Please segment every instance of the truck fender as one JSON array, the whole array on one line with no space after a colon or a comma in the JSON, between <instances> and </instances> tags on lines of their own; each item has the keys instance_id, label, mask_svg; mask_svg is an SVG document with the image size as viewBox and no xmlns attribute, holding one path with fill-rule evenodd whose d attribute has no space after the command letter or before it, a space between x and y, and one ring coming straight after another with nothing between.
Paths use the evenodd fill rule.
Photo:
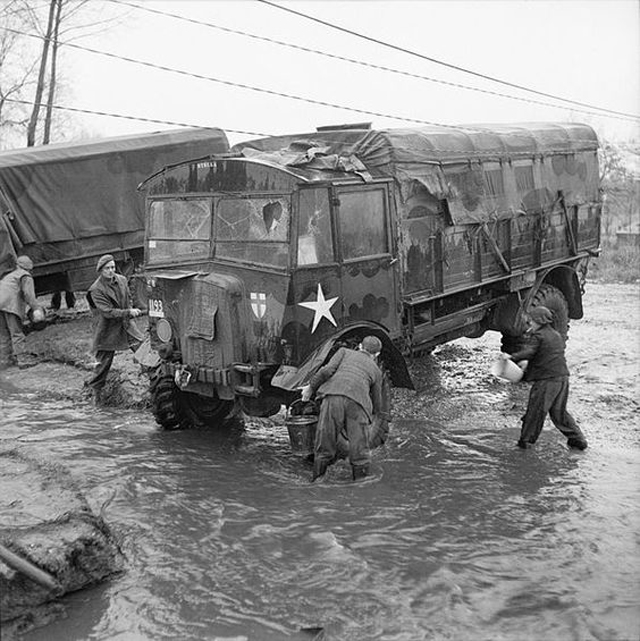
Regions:
<instances>
[{"instance_id":1,"label":"truck fender","mask_svg":"<svg viewBox=\"0 0 640 641\"><path fill-rule=\"evenodd\" d=\"M289 390L293 390L307 383L314 373L329 360L337 343L349 340L360 340L367 335L375 335L380 339L383 345L382 356L393 386L415 389L403 356L391 340L384 329L374 323L363 322L356 325L352 325L337 332L316 348L297 369L289 366L281 366L272 379L271 385Z\"/></svg>"}]
</instances>

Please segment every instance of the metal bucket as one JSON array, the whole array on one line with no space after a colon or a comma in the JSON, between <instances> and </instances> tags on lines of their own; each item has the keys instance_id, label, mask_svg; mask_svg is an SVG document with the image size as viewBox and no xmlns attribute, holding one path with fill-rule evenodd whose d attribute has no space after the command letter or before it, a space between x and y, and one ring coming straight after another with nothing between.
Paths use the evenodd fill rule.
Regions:
<instances>
[{"instance_id":1,"label":"metal bucket","mask_svg":"<svg viewBox=\"0 0 640 641\"><path fill-rule=\"evenodd\" d=\"M307 456L313 453L318 415L300 415L296 416L290 416L284 421L287 428L292 449L294 453L303 456Z\"/></svg>"}]
</instances>

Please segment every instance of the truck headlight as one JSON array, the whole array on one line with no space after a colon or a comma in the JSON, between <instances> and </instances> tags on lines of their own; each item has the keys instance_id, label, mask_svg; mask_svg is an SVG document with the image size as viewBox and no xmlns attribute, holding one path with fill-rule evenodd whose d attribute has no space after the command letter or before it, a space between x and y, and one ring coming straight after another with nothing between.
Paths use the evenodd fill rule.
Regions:
<instances>
[{"instance_id":1,"label":"truck headlight","mask_svg":"<svg viewBox=\"0 0 640 641\"><path fill-rule=\"evenodd\" d=\"M172 329L170 323L165 319L159 319L156 324L156 333L159 340L165 343L169 343L172 338Z\"/></svg>"}]
</instances>

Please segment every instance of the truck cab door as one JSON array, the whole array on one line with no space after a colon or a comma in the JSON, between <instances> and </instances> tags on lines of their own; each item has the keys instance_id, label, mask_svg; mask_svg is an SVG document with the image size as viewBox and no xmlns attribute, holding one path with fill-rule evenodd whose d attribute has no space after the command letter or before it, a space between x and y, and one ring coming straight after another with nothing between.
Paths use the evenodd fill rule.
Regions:
<instances>
[{"instance_id":1,"label":"truck cab door","mask_svg":"<svg viewBox=\"0 0 640 641\"><path fill-rule=\"evenodd\" d=\"M392 203L387 182L353 187L334 187L332 196L341 284L341 295L345 322L350 323L366 320L375 322L385 327L389 333L394 334L400 330L399 295L399 268L392 212Z\"/></svg>"}]
</instances>

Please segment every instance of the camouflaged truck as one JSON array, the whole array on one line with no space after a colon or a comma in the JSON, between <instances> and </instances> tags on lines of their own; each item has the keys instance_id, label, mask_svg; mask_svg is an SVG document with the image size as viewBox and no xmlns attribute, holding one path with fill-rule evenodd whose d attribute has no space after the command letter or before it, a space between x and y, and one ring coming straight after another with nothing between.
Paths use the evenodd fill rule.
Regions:
<instances>
[{"instance_id":1,"label":"camouflaged truck","mask_svg":"<svg viewBox=\"0 0 640 641\"><path fill-rule=\"evenodd\" d=\"M598 182L597 137L585 124L537 124L372 130L366 125L320 128L314 133L260 139L236 145L231 152L173 165L150 177L140 186L146 196L145 273L152 345L161 362L152 380L153 412L159 424L167 429L220 422L236 406L249 415L270 416L297 397L298 390L340 345L355 345L364 335L373 334L382 339L381 365L394 386L413 386L405 360L460 336L477 337L487 330L502 332L504 350L513 350L521 332L521 314L531 305L545 304L555 312L557 328L566 336L569 320L583 317L582 293L589 258L598 253L601 207Z\"/></svg>"}]
</instances>

